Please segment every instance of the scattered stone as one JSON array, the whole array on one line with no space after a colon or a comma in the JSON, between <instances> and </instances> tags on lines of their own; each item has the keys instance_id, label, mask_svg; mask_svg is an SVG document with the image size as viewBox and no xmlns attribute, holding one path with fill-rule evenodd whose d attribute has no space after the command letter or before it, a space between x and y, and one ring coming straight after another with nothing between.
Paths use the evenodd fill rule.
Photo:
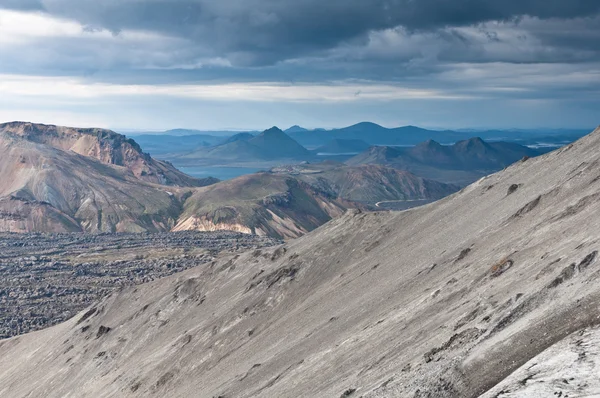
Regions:
<instances>
[{"instance_id":1,"label":"scattered stone","mask_svg":"<svg viewBox=\"0 0 600 398\"><path fill-rule=\"evenodd\" d=\"M238 252L271 246L281 243L274 239L223 231L219 232L190 232L177 233L109 234L20 234L0 233L0 274L4 275L0 280L0 339L42 329L66 321L115 289L145 283L204 264L210 264L222 252ZM82 324L97 314L98 309L90 308L76 323ZM85 326L81 330L84 334L89 327ZM202 303L205 297L200 297L198 302Z\"/></svg>"},{"instance_id":2,"label":"scattered stone","mask_svg":"<svg viewBox=\"0 0 600 398\"><path fill-rule=\"evenodd\" d=\"M112 329L109 327L104 326L100 326L97 332L96 337L97 338L99 338L105 335L111 331Z\"/></svg>"}]
</instances>

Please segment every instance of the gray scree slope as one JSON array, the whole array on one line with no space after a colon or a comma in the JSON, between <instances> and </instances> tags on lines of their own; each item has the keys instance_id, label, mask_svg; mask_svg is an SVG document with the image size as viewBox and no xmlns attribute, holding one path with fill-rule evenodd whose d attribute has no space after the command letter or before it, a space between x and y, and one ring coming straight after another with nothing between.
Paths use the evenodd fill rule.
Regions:
<instances>
[{"instance_id":1,"label":"gray scree slope","mask_svg":"<svg viewBox=\"0 0 600 398\"><path fill-rule=\"evenodd\" d=\"M116 396L235 397L477 397L504 381L507 387L490 396L503 396L536 380L521 367L533 359L569 355L573 333L583 333L589 343L600 320L600 265L597 254L600 244L600 128L592 134L556 152L516 164L434 204L400 213L349 213L303 237L279 247L247 252L139 287L120 290L69 321L52 328L0 342L0 397L112 397ZM580 394L599 394L597 383L585 382L596 369L574 375L569 388L581 388ZM546 369L539 377L554 378L561 369Z\"/></svg>"}]
</instances>

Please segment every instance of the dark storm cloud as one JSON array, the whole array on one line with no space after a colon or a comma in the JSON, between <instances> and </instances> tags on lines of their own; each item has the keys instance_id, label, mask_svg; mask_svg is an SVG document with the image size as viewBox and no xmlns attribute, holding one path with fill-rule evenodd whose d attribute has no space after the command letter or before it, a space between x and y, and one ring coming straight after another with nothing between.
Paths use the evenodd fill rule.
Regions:
<instances>
[{"instance_id":1,"label":"dark storm cloud","mask_svg":"<svg viewBox=\"0 0 600 398\"><path fill-rule=\"evenodd\" d=\"M43 10L44 8L42 4L41 0L0 0L0 8L12 9L19 10Z\"/></svg>"},{"instance_id":2,"label":"dark storm cloud","mask_svg":"<svg viewBox=\"0 0 600 398\"><path fill-rule=\"evenodd\" d=\"M402 26L410 33L429 31L443 32L450 27L472 26L490 21L517 21L525 15L543 20L583 18L593 16L600 12L600 1L596 0L326 0L146 0L0 0L0 7L14 8L28 3L31 8L37 6L50 14L76 20L92 28L107 28L116 34L125 29L138 29L159 32L165 35L186 38L197 44L203 51L224 56L235 65L256 66L272 64L282 60L314 54L334 48L342 43L360 44L366 42L368 33ZM539 32L549 44L591 47L594 39L586 36L589 31L582 31L567 37L554 33ZM494 32L490 32L489 41L495 41ZM469 45L469 38L465 38L465 45Z\"/></svg>"}]
</instances>

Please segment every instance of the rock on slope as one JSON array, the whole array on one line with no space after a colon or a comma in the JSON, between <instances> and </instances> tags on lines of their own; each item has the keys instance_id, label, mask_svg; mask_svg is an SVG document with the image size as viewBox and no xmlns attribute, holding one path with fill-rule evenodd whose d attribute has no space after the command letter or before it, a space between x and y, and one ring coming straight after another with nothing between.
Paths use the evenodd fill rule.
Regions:
<instances>
[{"instance_id":1,"label":"rock on slope","mask_svg":"<svg viewBox=\"0 0 600 398\"><path fill-rule=\"evenodd\" d=\"M512 165L503 171L476 182L459 193L428 206L399 213L348 214L303 237L275 249L248 252L141 287L121 290L68 322L49 329L0 342L0 396L21 397L109 396L232 397L476 397L502 383L516 370L550 347L568 347L572 334L599 324L600 288L600 230L600 128L595 133L556 152ZM572 375L571 386L580 385L580 394L600 394L586 373ZM518 382L525 386L535 381L527 376ZM566 387L554 383L555 393Z\"/></svg>"},{"instance_id":2,"label":"rock on slope","mask_svg":"<svg viewBox=\"0 0 600 398\"><path fill-rule=\"evenodd\" d=\"M170 164L155 159L144 153L136 142L122 135L109 130L93 128L76 128L20 122L0 124L0 138L8 134L19 137L31 142L47 145L63 151L71 151L87 157L95 158L103 163L126 167L135 177L143 181L165 185L186 186L203 186L217 181L213 179L199 180L182 173Z\"/></svg>"}]
</instances>

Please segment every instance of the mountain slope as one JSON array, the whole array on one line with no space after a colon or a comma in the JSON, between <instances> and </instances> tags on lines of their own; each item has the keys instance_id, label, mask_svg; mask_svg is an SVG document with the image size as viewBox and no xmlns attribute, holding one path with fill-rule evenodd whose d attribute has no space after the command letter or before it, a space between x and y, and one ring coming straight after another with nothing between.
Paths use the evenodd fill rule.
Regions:
<instances>
[{"instance_id":1,"label":"mountain slope","mask_svg":"<svg viewBox=\"0 0 600 398\"><path fill-rule=\"evenodd\" d=\"M308 150L299 144L289 136L277 127L272 127L248 141L250 143L260 149L263 157L270 159L283 158L302 158L308 156L309 154Z\"/></svg>"},{"instance_id":2,"label":"mountain slope","mask_svg":"<svg viewBox=\"0 0 600 398\"><path fill-rule=\"evenodd\" d=\"M0 133L0 189L0 231L25 232L35 231L44 232L132 232L169 230L174 224L180 210L179 192L176 188L147 183L138 179L124 167L107 164L93 158L80 155L71 151L66 152L45 144L33 142L12 134Z\"/></svg>"},{"instance_id":3,"label":"mountain slope","mask_svg":"<svg viewBox=\"0 0 600 398\"><path fill-rule=\"evenodd\" d=\"M197 190L185 203L184 210L174 230L198 230L227 229L242 232L284 238L298 237L309 231L342 214L347 208L361 205L340 200L293 177L272 175L265 172L241 177Z\"/></svg>"},{"instance_id":4,"label":"mountain slope","mask_svg":"<svg viewBox=\"0 0 600 398\"><path fill-rule=\"evenodd\" d=\"M50 329L0 342L0 396L64 396L279 397L351 396L377 397L478 397L548 348L569 346L568 336L600 323L597 310L600 305L599 219L600 209L600 128L595 133L559 151L516 164L434 204L404 212L363 214L355 211L277 249L250 252L141 287L121 290L72 320ZM567 383L580 386L580 394L597 395L594 372L573 374Z\"/></svg>"},{"instance_id":5,"label":"mountain slope","mask_svg":"<svg viewBox=\"0 0 600 398\"><path fill-rule=\"evenodd\" d=\"M270 171L280 174L287 174L306 182L331 196L350 201L372 205L384 201L433 201L447 196L459 190L458 186L450 185L431 180L427 180L416 176L409 172L379 165L361 165L353 167L347 166L341 163L329 162L293 166L291 170L287 167L274 168Z\"/></svg>"},{"instance_id":6,"label":"mountain slope","mask_svg":"<svg viewBox=\"0 0 600 398\"><path fill-rule=\"evenodd\" d=\"M156 160L144 153L135 141L109 130L89 128L76 128L20 122L9 123L0 124L0 134L7 134L16 136L35 143L47 145L63 151L70 151L88 157L96 159L104 163L125 167L137 178L143 181L165 185L184 186L203 186L216 181L202 181L186 175L180 172L169 163Z\"/></svg>"}]
</instances>

